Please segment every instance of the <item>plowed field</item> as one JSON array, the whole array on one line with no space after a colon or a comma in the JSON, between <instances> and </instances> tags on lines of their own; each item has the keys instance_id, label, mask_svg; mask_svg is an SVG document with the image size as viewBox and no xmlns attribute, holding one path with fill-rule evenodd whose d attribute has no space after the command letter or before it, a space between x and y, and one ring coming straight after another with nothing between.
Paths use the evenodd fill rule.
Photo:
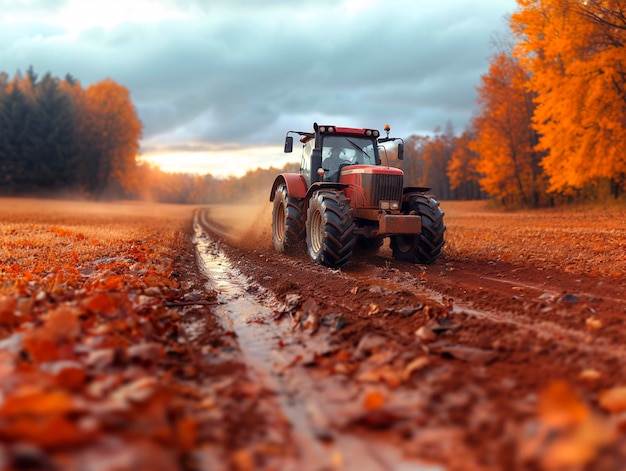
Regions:
<instances>
[{"instance_id":1,"label":"plowed field","mask_svg":"<svg viewBox=\"0 0 626 471\"><path fill-rule=\"evenodd\" d=\"M271 242L271 205L188 207L3 200L0 301L0 463L4 469L361 470L622 470L626 459L626 209L589 208L505 213L488 209L485 202L442 203L447 227L445 255L432 266L414 265L393 260L387 243L375 253L356 253L347 268L334 270L312 264L305 252L289 256L274 253Z\"/></svg>"}]
</instances>

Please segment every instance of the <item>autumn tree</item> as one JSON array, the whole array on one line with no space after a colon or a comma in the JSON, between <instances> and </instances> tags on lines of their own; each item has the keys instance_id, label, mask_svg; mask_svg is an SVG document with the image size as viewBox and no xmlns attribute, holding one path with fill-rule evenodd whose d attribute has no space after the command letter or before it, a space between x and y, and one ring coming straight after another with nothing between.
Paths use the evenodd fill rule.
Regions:
<instances>
[{"instance_id":1,"label":"autumn tree","mask_svg":"<svg viewBox=\"0 0 626 471\"><path fill-rule=\"evenodd\" d=\"M462 135L454 138L453 149L446 171L449 182L450 188L454 191L455 199L467 200L472 199L479 199L482 197L479 180L480 180L480 175L478 171L479 156L470 149L470 143L476 139L475 134L472 129L467 129Z\"/></svg>"},{"instance_id":2,"label":"autumn tree","mask_svg":"<svg viewBox=\"0 0 626 471\"><path fill-rule=\"evenodd\" d=\"M132 191L138 184L136 177L136 157L139 147L139 141L142 131L142 126L127 89L110 79L106 79L88 87L83 94L79 87L74 86L80 121L78 133L80 137L80 148L83 154L82 170L85 189L88 193L101 197L107 191L115 194Z\"/></svg>"},{"instance_id":3,"label":"autumn tree","mask_svg":"<svg viewBox=\"0 0 626 471\"><path fill-rule=\"evenodd\" d=\"M405 140L404 149L404 161L393 160L393 165L402 169L404 173L405 186L429 187L441 199L450 199L452 194L446 172L446 168L453 152L453 144L454 136L451 126L447 126L446 133L441 134L436 128L435 134L423 136L413 135Z\"/></svg>"},{"instance_id":4,"label":"autumn tree","mask_svg":"<svg viewBox=\"0 0 626 471\"><path fill-rule=\"evenodd\" d=\"M404 173L404 181L407 186L426 186L424 170L424 151L425 147L429 141L429 136L411 135L404 141L404 160L400 161L395 161L394 165L402 169Z\"/></svg>"},{"instance_id":5,"label":"autumn tree","mask_svg":"<svg viewBox=\"0 0 626 471\"><path fill-rule=\"evenodd\" d=\"M624 186L626 171L626 158L623 151L626 145L626 80L626 21L624 0L518 0L519 10L512 16L511 27L519 40L515 52L529 72L529 86L536 95L537 106L533 123L540 136L538 149L547 153L542 163L549 180L551 191L565 193L595 184L604 179L611 181L614 195Z\"/></svg>"},{"instance_id":6,"label":"autumn tree","mask_svg":"<svg viewBox=\"0 0 626 471\"><path fill-rule=\"evenodd\" d=\"M492 59L488 73L483 76L478 91L479 114L474 117L473 124L476 134L475 138L470 144L470 149L480 156L476 169L481 174L480 183L482 187L490 196L498 198L506 205L532 207L539 206L543 201L544 187L543 176L539 163L542 155L536 150L537 136L532 127L534 107L533 100L534 96L526 87L528 80L527 74L516 59L506 52L500 52Z\"/></svg>"},{"instance_id":7,"label":"autumn tree","mask_svg":"<svg viewBox=\"0 0 626 471\"><path fill-rule=\"evenodd\" d=\"M447 175L447 168L453 154L455 141L454 131L451 123L448 123L442 133L439 129L435 129L435 134L428 141L424 147L423 155L424 167L423 171L424 175L424 185L432 189L439 199L452 199L453 195Z\"/></svg>"}]
</instances>

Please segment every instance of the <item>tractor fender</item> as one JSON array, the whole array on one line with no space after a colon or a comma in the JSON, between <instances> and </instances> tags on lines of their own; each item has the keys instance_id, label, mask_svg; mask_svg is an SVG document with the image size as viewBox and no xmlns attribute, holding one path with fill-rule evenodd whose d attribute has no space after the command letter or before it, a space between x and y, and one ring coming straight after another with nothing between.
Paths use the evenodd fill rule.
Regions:
<instances>
[{"instance_id":1,"label":"tractor fender","mask_svg":"<svg viewBox=\"0 0 626 471\"><path fill-rule=\"evenodd\" d=\"M305 199L304 212L306 216L308 209L310 200L314 192L315 192L321 189L331 189L342 190L350 186L344 183L332 182L317 182L313 184L308 190Z\"/></svg>"},{"instance_id":2,"label":"tractor fender","mask_svg":"<svg viewBox=\"0 0 626 471\"><path fill-rule=\"evenodd\" d=\"M403 189L403 193L405 197L410 193L422 193L427 192L431 190L431 188L427 187L404 187Z\"/></svg>"},{"instance_id":3,"label":"tractor fender","mask_svg":"<svg viewBox=\"0 0 626 471\"><path fill-rule=\"evenodd\" d=\"M298 198L300 199L305 197L307 193L306 184L305 180L300 174L292 173L288 173L284 174L280 174L274 181L270 195L270 203L274 200L276 190L280 184L285 184L287 188L287 193L289 197Z\"/></svg>"},{"instance_id":4,"label":"tractor fender","mask_svg":"<svg viewBox=\"0 0 626 471\"><path fill-rule=\"evenodd\" d=\"M318 182L311 185L306 194L306 200L308 201L314 192L321 189L335 189L342 190L350 186L344 183L330 182Z\"/></svg>"}]
</instances>

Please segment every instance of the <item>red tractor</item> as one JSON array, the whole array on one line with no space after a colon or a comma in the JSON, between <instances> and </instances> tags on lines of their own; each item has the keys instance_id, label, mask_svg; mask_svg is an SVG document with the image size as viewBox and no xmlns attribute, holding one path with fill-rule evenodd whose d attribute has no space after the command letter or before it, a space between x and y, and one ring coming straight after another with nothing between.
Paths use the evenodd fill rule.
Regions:
<instances>
[{"instance_id":1,"label":"red tractor","mask_svg":"<svg viewBox=\"0 0 626 471\"><path fill-rule=\"evenodd\" d=\"M426 193L430 189L419 187L403 187L403 170L382 165L381 152L386 157L386 150L382 147L383 143L397 141L397 159L403 160L403 139L389 137L390 126L385 125L386 137L380 137L379 131L371 129L348 128L314 123L313 132L289 131L286 136L284 152L293 152L293 134L298 134L303 145L300 173L287 173L279 175L274 181L270 196L273 203L272 222L273 247L280 253L291 253L305 241L311 260L329 267L341 267L347 264L356 246L376 250L381 246L385 237L391 237L390 245L394 258L415 263L431 264L441 256L444 243L445 224L439 202Z\"/></svg>"}]
</instances>

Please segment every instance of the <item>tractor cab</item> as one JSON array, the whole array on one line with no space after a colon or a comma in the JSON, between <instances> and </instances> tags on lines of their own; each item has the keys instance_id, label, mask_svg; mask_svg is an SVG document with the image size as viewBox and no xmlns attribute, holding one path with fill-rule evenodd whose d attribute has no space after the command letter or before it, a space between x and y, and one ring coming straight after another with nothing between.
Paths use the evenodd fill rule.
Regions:
<instances>
[{"instance_id":1,"label":"tractor cab","mask_svg":"<svg viewBox=\"0 0 626 471\"><path fill-rule=\"evenodd\" d=\"M368 138L337 135L322 136L321 149L321 157L322 161L321 168L324 172L317 171L320 177L320 181L327 182L336 182L339 180L340 170L347 166L354 165L380 165L380 160L376 140L372 138ZM305 176L310 186L311 164L311 159L315 146L315 139L307 139L304 143L301 165L301 173Z\"/></svg>"},{"instance_id":2,"label":"tractor cab","mask_svg":"<svg viewBox=\"0 0 626 471\"><path fill-rule=\"evenodd\" d=\"M322 125L315 123L313 132L301 132L291 131L287 134L285 142L285 152L293 152L293 138L289 133L296 133L300 135L300 140L303 144L303 148L300 173L305 180L308 187L317 182L339 182L341 168L352 165L364 165L371 166L382 165L378 147L381 143L397 140L388 137L389 129L386 125L387 137L380 137L379 130L358 128L350 128ZM402 159L402 144L398 144L398 159Z\"/></svg>"}]
</instances>

